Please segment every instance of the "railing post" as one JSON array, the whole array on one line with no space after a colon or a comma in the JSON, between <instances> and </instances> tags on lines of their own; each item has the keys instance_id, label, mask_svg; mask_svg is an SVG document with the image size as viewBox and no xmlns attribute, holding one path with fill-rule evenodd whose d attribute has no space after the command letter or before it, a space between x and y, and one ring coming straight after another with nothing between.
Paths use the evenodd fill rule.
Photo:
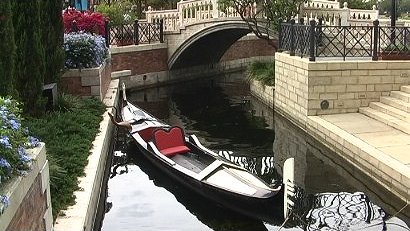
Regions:
<instances>
[{"instance_id":1,"label":"railing post","mask_svg":"<svg viewBox=\"0 0 410 231\"><path fill-rule=\"evenodd\" d=\"M294 23L295 25L295 20L293 19L291 19L290 24L290 33L291 31L290 36L291 41L290 44L290 56L294 56L295 54L295 28Z\"/></svg>"},{"instance_id":2,"label":"railing post","mask_svg":"<svg viewBox=\"0 0 410 231\"><path fill-rule=\"evenodd\" d=\"M281 33L283 33L282 28L283 22L280 22L278 28L278 52L279 52L283 51L282 46L282 38L283 34Z\"/></svg>"},{"instance_id":3,"label":"railing post","mask_svg":"<svg viewBox=\"0 0 410 231\"><path fill-rule=\"evenodd\" d=\"M310 22L309 39L309 61L315 61L315 56L316 58L315 51L315 47L316 40L315 42L316 35L315 37L316 22L315 20L311 20Z\"/></svg>"},{"instance_id":4,"label":"railing post","mask_svg":"<svg viewBox=\"0 0 410 231\"><path fill-rule=\"evenodd\" d=\"M160 26L159 30L160 28L160 35L159 33L160 38L159 36L160 43L163 43L164 41L164 21L162 18L160 21Z\"/></svg>"},{"instance_id":5,"label":"railing post","mask_svg":"<svg viewBox=\"0 0 410 231\"><path fill-rule=\"evenodd\" d=\"M139 27L138 20L135 20L134 23L134 43L135 45L139 45Z\"/></svg>"},{"instance_id":6,"label":"railing post","mask_svg":"<svg viewBox=\"0 0 410 231\"><path fill-rule=\"evenodd\" d=\"M372 59L373 61L377 61L378 60L378 56L379 40L379 36L380 30L379 25L379 21L376 19L377 20L373 21L373 44Z\"/></svg>"},{"instance_id":7,"label":"railing post","mask_svg":"<svg viewBox=\"0 0 410 231\"><path fill-rule=\"evenodd\" d=\"M317 42L316 40L317 46L321 46L323 45L322 38L322 32L323 18L319 18L318 24L317 27Z\"/></svg>"},{"instance_id":8,"label":"railing post","mask_svg":"<svg viewBox=\"0 0 410 231\"><path fill-rule=\"evenodd\" d=\"M109 21L107 20L105 20L105 26L104 24L105 33L106 45L108 48L111 43L110 32Z\"/></svg>"}]
</instances>

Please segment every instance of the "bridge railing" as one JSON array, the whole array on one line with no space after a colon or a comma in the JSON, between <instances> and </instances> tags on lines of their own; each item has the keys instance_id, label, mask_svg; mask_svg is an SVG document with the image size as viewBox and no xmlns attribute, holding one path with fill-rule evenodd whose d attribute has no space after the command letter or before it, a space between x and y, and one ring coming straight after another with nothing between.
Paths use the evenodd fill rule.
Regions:
<instances>
[{"instance_id":1,"label":"bridge railing","mask_svg":"<svg viewBox=\"0 0 410 231\"><path fill-rule=\"evenodd\" d=\"M164 43L163 36L163 28L164 28L162 19L156 22L150 23L146 21L140 21L136 20L133 24L128 24L113 26L108 27L109 34L108 39L110 45L124 46L125 45L131 45L148 44L157 42Z\"/></svg>"},{"instance_id":2,"label":"bridge railing","mask_svg":"<svg viewBox=\"0 0 410 231\"><path fill-rule=\"evenodd\" d=\"M219 4L217 0L189 0L185 1L181 1L177 3L177 9L169 10L155 10L148 6L148 11L146 11L146 18L148 22L152 23L157 22L160 20L164 20L164 31L177 31L185 26L214 18L239 18L240 16L238 12L234 8L230 7L225 7ZM257 12L257 7L256 2L249 5L244 11L246 16L251 15L255 15Z\"/></svg>"},{"instance_id":3,"label":"bridge railing","mask_svg":"<svg viewBox=\"0 0 410 231\"><path fill-rule=\"evenodd\" d=\"M374 5L372 10L352 9L348 8L346 1L343 5L343 8L340 8L338 1L322 0L314 0L304 3L298 18L303 18L306 20L313 18L317 19L322 18L324 24L334 26L363 26L372 25L373 21L379 18L379 12Z\"/></svg>"},{"instance_id":4,"label":"bridge railing","mask_svg":"<svg viewBox=\"0 0 410 231\"><path fill-rule=\"evenodd\" d=\"M410 27L398 27L380 26L378 20L373 21L372 26L330 26L322 24L322 19L318 24L315 20L311 20L308 25L304 24L304 20L302 18L298 24L293 19L288 23L281 23L279 31L279 51L288 51L291 56L297 55L303 57L308 57L310 61L315 61L317 57L324 58L340 58L344 60L348 58L371 58L372 60L387 59L410 59Z\"/></svg>"}]
</instances>

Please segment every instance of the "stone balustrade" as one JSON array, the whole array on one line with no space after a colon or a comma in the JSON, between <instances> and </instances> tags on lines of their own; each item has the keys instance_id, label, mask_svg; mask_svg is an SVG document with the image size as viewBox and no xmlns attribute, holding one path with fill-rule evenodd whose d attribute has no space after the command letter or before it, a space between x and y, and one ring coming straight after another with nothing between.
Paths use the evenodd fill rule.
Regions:
<instances>
[{"instance_id":1,"label":"stone balustrade","mask_svg":"<svg viewBox=\"0 0 410 231\"><path fill-rule=\"evenodd\" d=\"M305 18L305 21L312 19L324 18L323 24L333 26L371 26L373 23L373 21L379 18L379 12L374 5L372 10L352 9L348 8L347 2L343 2L343 8L340 8L340 4L338 0L312 0L314 1L304 2L299 18Z\"/></svg>"},{"instance_id":2,"label":"stone balustrade","mask_svg":"<svg viewBox=\"0 0 410 231\"><path fill-rule=\"evenodd\" d=\"M189 0L185 1L181 1L177 3L177 9L167 10L155 10L149 7L146 13L146 18L149 23L160 22L158 21L163 20L164 26L164 31L176 31L183 28L187 25L197 23L203 21L209 20L215 18L240 18L239 13L232 7L224 7L218 4L218 0ZM257 14L257 7L256 2L247 7L245 15L253 15Z\"/></svg>"}]
</instances>

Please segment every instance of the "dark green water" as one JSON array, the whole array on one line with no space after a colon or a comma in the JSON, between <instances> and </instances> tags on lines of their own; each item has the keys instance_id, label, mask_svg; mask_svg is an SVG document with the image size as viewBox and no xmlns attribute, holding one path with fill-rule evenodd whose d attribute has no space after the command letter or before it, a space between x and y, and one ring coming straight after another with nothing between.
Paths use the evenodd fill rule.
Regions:
<instances>
[{"instance_id":1,"label":"dark green water","mask_svg":"<svg viewBox=\"0 0 410 231\"><path fill-rule=\"evenodd\" d=\"M214 78L159 88L137 91L129 90L128 100L136 104L170 124L184 127L187 133L195 133L206 146L216 151L221 150L232 151L225 157L257 174L268 183L273 183L281 180L283 162L290 157L295 157L295 180L302 193L298 200L296 212L291 220L287 221L281 230L355 230L359 229L382 230L384 226L389 230L408 230L402 220L409 223L409 208L396 215L401 219L389 220L389 214L395 214L404 204L389 193L358 172L341 158L295 127L290 122L250 96L249 89L241 74L233 74ZM115 149L119 151L114 156L107 187L106 210L101 230L107 231L116 230L238 230L279 230L284 221L279 220L268 223L248 218L228 210L191 192L172 180L150 164L124 134L119 133ZM281 208L272 204L281 213Z\"/></svg>"}]
</instances>

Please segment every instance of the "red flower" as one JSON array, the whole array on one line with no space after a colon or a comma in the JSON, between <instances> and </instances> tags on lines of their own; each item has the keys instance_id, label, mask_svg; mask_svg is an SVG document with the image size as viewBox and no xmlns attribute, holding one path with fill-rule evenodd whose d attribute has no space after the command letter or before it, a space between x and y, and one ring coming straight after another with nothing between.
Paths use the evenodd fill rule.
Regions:
<instances>
[{"instance_id":1,"label":"red flower","mask_svg":"<svg viewBox=\"0 0 410 231\"><path fill-rule=\"evenodd\" d=\"M101 14L97 12L86 11L82 13L74 8L69 8L63 11L63 15L64 29L66 33L72 32L76 30L88 32L94 34L105 36L106 32L105 31L105 24L106 18Z\"/></svg>"}]
</instances>

